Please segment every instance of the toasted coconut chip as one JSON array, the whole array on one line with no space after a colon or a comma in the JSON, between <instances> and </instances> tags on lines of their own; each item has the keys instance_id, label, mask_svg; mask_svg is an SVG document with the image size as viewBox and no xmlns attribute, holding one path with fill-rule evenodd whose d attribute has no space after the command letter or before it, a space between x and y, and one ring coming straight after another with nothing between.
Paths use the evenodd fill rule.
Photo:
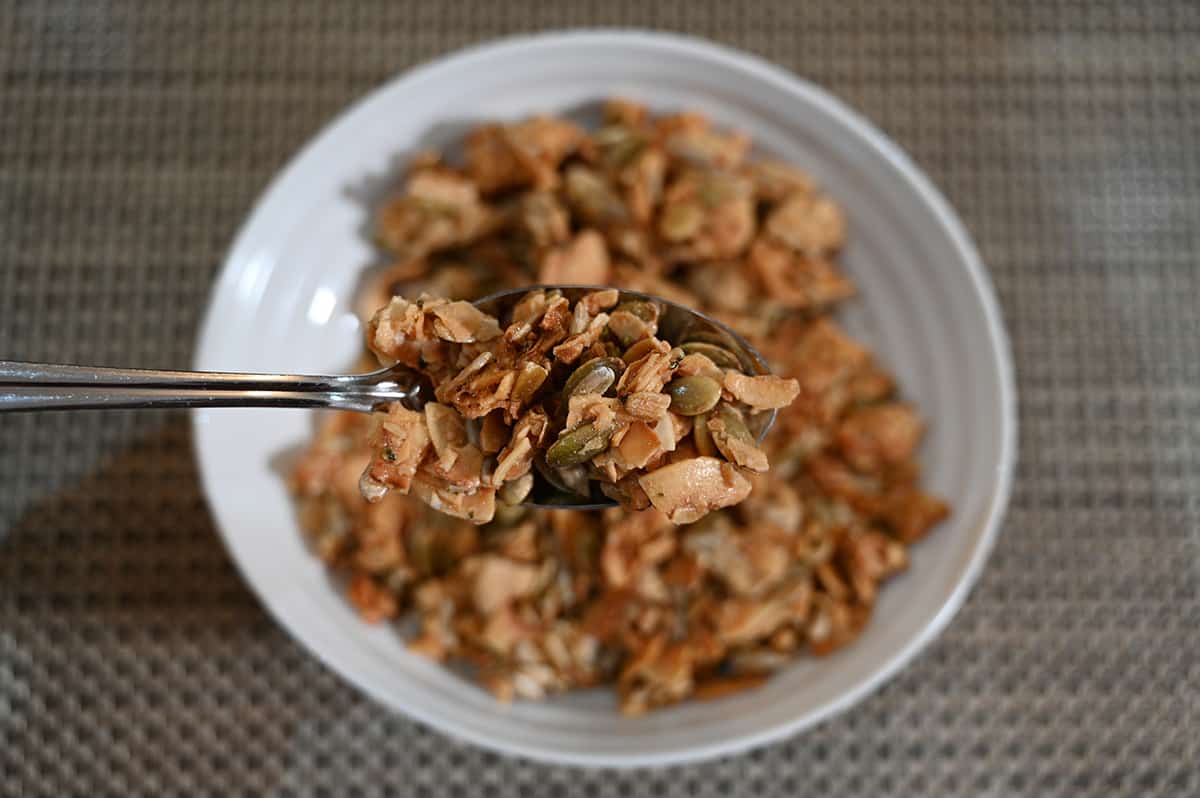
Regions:
<instances>
[{"instance_id":1,"label":"toasted coconut chip","mask_svg":"<svg viewBox=\"0 0 1200 798\"><path fill-rule=\"evenodd\" d=\"M671 399L667 394L655 392L635 392L627 395L624 399L625 410L631 415L644 421L652 421L657 422L669 408Z\"/></svg>"},{"instance_id":2,"label":"toasted coconut chip","mask_svg":"<svg viewBox=\"0 0 1200 798\"><path fill-rule=\"evenodd\" d=\"M854 294L854 286L824 256L798 254L786 247L767 239L760 239L753 244L748 261L766 291L774 301L792 308L806 310L825 307L846 299Z\"/></svg>"},{"instance_id":3,"label":"toasted coconut chip","mask_svg":"<svg viewBox=\"0 0 1200 798\"><path fill-rule=\"evenodd\" d=\"M475 608L484 613L495 612L515 600L530 595L542 582L542 568L538 565L522 563L498 556L488 555L478 559L474 571L474 577L471 595Z\"/></svg>"},{"instance_id":4,"label":"toasted coconut chip","mask_svg":"<svg viewBox=\"0 0 1200 798\"><path fill-rule=\"evenodd\" d=\"M617 384L617 392L621 397L637 393L660 393L672 375L670 354L657 351L653 351L628 365Z\"/></svg>"},{"instance_id":5,"label":"toasted coconut chip","mask_svg":"<svg viewBox=\"0 0 1200 798\"><path fill-rule=\"evenodd\" d=\"M622 405L619 399L607 398L594 394L585 394L571 397L568 404L568 412L566 420L566 430L575 429L585 423L592 422L600 429L615 430L621 417Z\"/></svg>"},{"instance_id":6,"label":"toasted coconut chip","mask_svg":"<svg viewBox=\"0 0 1200 798\"><path fill-rule=\"evenodd\" d=\"M593 292L586 295L580 299L580 304L584 306L589 314L594 315L598 314L600 311L607 310L615 306L619 300L620 294L616 288L606 289Z\"/></svg>"},{"instance_id":7,"label":"toasted coconut chip","mask_svg":"<svg viewBox=\"0 0 1200 798\"><path fill-rule=\"evenodd\" d=\"M912 458L923 432L923 425L913 409L906 405L894 403L867 407L854 411L848 415L838 428L836 439L839 447L849 463L861 471L876 471L885 466L896 465Z\"/></svg>"},{"instance_id":8,"label":"toasted coconut chip","mask_svg":"<svg viewBox=\"0 0 1200 798\"><path fill-rule=\"evenodd\" d=\"M459 456L459 451L469 443L464 419L452 408L432 401L424 407L425 422L434 451L442 468L451 468Z\"/></svg>"},{"instance_id":9,"label":"toasted coconut chip","mask_svg":"<svg viewBox=\"0 0 1200 798\"><path fill-rule=\"evenodd\" d=\"M539 282L550 284L604 285L610 281L610 257L603 237L594 230L584 230L566 245L548 251L542 260L538 275Z\"/></svg>"},{"instance_id":10,"label":"toasted coconut chip","mask_svg":"<svg viewBox=\"0 0 1200 798\"><path fill-rule=\"evenodd\" d=\"M386 414L376 414L378 424L370 439L373 454L370 462L363 474L361 487L364 495L368 500L377 501L390 489L407 492L420 465L429 449L430 438L423 414L408 410L400 405L396 404L391 406Z\"/></svg>"},{"instance_id":11,"label":"toasted coconut chip","mask_svg":"<svg viewBox=\"0 0 1200 798\"><path fill-rule=\"evenodd\" d=\"M785 407L793 402L799 394L800 386L798 380L782 378L774 375L748 376L732 370L724 374L724 387L733 397L756 410L775 409Z\"/></svg>"},{"instance_id":12,"label":"toasted coconut chip","mask_svg":"<svg viewBox=\"0 0 1200 798\"><path fill-rule=\"evenodd\" d=\"M511 310L512 326L523 324L533 325L543 316L551 300L546 291L539 290L526 293Z\"/></svg>"},{"instance_id":13,"label":"toasted coconut chip","mask_svg":"<svg viewBox=\"0 0 1200 798\"><path fill-rule=\"evenodd\" d=\"M554 357L564 363L573 363L590 347L598 340L603 333L609 321L608 314L600 313L591 319L586 329L567 338L564 342L553 349Z\"/></svg>"},{"instance_id":14,"label":"toasted coconut chip","mask_svg":"<svg viewBox=\"0 0 1200 798\"><path fill-rule=\"evenodd\" d=\"M771 214L766 223L767 231L797 251L811 255L822 255L837 251L843 245L845 233L845 220L840 208L828 199L805 192L794 195L782 204Z\"/></svg>"},{"instance_id":15,"label":"toasted coconut chip","mask_svg":"<svg viewBox=\"0 0 1200 798\"><path fill-rule=\"evenodd\" d=\"M512 126L488 125L478 129L467 138L467 171L482 191L488 193L528 185L544 189L552 188L559 182L554 170L565 156L579 146L584 135L577 126L563 120L542 116Z\"/></svg>"},{"instance_id":16,"label":"toasted coconut chip","mask_svg":"<svg viewBox=\"0 0 1200 798\"><path fill-rule=\"evenodd\" d=\"M482 524L491 521L495 513L495 489L481 487L469 493L456 491L453 486L431 473L419 472L411 483L412 494L434 509L454 517L463 519L475 524Z\"/></svg>"},{"instance_id":17,"label":"toasted coconut chip","mask_svg":"<svg viewBox=\"0 0 1200 798\"><path fill-rule=\"evenodd\" d=\"M699 375L709 377L721 383L725 380L725 372L715 364L705 354L693 353L684 356L676 366L674 377L676 378Z\"/></svg>"},{"instance_id":18,"label":"toasted coconut chip","mask_svg":"<svg viewBox=\"0 0 1200 798\"><path fill-rule=\"evenodd\" d=\"M695 521L712 510L738 503L749 495L751 483L731 465L713 457L698 457L671 464L639 477L639 482L654 507L667 515L673 523L681 524Z\"/></svg>"},{"instance_id":19,"label":"toasted coconut chip","mask_svg":"<svg viewBox=\"0 0 1200 798\"><path fill-rule=\"evenodd\" d=\"M480 448L486 454L494 454L500 451L511 438L511 431L505 421L503 411L492 411L483 418L480 428Z\"/></svg>"},{"instance_id":20,"label":"toasted coconut chip","mask_svg":"<svg viewBox=\"0 0 1200 798\"><path fill-rule=\"evenodd\" d=\"M655 458L667 451L658 435L644 421L638 421L628 426L620 440L613 450L620 460L620 464L627 469L636 469L643 468Z\"/></svg>"},{"instance_id":21,"label":"toasted coconut chip","mask_svg":"<svg viewBox=\"0 0 1200 798\"><path fill-rule=\"evenodd\" d=\"M468 343L478 341L489 341L499 336L501 332L498 324L494 318L484 313L468 302L458 301L435 306L429 310L436 318L433 326L435 334L441 339L459 343Z\"/></svg>"},{"instance_id":22,"label":"toasted coconut chip","mask_svg":"<svg viewBox=\"0 0 1200 798\"><path fill-rule=\"evenodd\" d=\"M733 600L722 604L718 622L718 634L723 640L732 645L743 643L768 635L791 617L782 603L770 602Z\"/></svg>"},{"instance_id":23,"label":"toasted coconut chip","mask_svg":"<svg viewBox=\"0 0 1200 798\"><path fill-rule=\"evenodd\" d=\"M549 425L549 420L544 412L536 408L529 411L519 420L514 428L510 442L498 455L496 467L492 475L492 484L498 487L507 481L520 478L529 472L538 449L546 437Z\"/></svg>"},{"instance_id":24,"label":"toasted coconut chip","mask_svg":"<svg viewBox=\"0 0 1200 798\"><path fill-rule=\"evenodd\" d=\"M468 243L493 230L498 220L494 213L480 201L474 183L443 167L417 171L409 179L406 193L384 205L377 218L377 238L382 246L404 259L421 257L435 251Z\"/></svg>"},{"instance_id":25,"label":"toasted coconut chip","mask_svg":"<svg viewBox=\"0 0 1200 798\"><path fill-rule=\"evenodd\" d=\"M674 452L677 448L680 438L673 415L668 412L662 415L653 426L652 431L659 444L659 446L663 452Z\"/></svg>"}]
</instances>

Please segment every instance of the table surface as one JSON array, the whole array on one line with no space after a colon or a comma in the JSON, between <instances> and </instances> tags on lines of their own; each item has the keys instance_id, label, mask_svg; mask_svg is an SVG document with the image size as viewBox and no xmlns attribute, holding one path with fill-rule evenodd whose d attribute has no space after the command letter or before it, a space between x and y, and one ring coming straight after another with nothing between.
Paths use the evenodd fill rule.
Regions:
<instances>
[{"instance_id":1,"label":"table surface","mask_svg":"<svg viewBox=\"0 0 1200 798\"><path fill-rule=\"evenodd\" d=\"M1139 795L1200 793L1200 23L1200 4L1065 0L1032 3L639 1L540 4L532 1L334 2L0 2L0 351L6 358L184 368L210 285L234 232L271 175L338 109L404 68L461 46L520 31L598 25L670 29L705 36L761 55L839 94L897 140L945 192L975 237L1003 304L1017 363L1022 424L1016 489L1000 541L967 605L940 639L897 679L851 710L794 739L738 757L662 771L607 773L545 767L463 746L368 702L310 657L265 615L222 549L199 490L185 415L172 412L0 416L0 794L375 794L527 796Z\"/></svg>"}]
</instances>

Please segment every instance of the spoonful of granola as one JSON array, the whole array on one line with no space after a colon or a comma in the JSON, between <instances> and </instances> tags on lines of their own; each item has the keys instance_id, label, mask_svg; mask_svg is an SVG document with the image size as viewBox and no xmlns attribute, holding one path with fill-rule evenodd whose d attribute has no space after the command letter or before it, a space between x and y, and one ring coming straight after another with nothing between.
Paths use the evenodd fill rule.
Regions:
<instances>
[{"instance_id":1,"label":"spoonful of granola","mask_svg":"<svg viewBox=\"0 0 1200 798\"><path fill-rule=\"evenodd\" d=\"M378 500L389 490L411 491L435 508L472 521L490 521L496 502L595 508L616 502L633 509L658 508L678 523L692 522L712 510L741 502L751 491L746 473L767 471L767 457L757 445L774 420L775 410L796 399L798 383L773 376L751 345L714 320L669 301L636 292L585 286L545 286L499 293L473 304L426 297L413 301L397 296L373 317L368 329L368 345L386 364L399 363L424 375L434 394L420 412L402 404L391 405L373 433L373 457L360 482L365 497Z\"/></svg>"},{"instance_id":2,"label":"spoonful of granola","mask_svg":"<svg viewBox=\"0 0 1200 798\"><path fill-rule=\"evenodd\" d=\"M359 484L366 499L377 502L389 491L413 493L435 509L479 524L492 520L497 503L594 510L617 503L633 509L657 508L677 523L689 523L716 509L740 503L751 493L749 474L767 471L767 457L758 445L774 420L775 411L797 398L799 383L771 375L764 361L746 341L718 322L673 302L637 292L590 286L535 286L495 294L472 303L424 296L415 300L395 296L368 325L368 344L386 367L368 374L330 377L131 370L0 362L0 410L225 406L326 407L375 413L371 460Z\"/></svg>"}]
</instances>

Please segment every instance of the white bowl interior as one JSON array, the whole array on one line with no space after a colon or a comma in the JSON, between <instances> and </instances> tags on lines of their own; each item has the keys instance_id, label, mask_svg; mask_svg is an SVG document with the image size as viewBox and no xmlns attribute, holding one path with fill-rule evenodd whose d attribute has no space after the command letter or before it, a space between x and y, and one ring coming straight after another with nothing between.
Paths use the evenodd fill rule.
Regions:
<instances>
[{"instance_id":1,"label":"white bowl interior","mask_svg":"<svg viewBox=\"0 0 1200 798\"><path fill-rule=\"evenodd\" d=\"M358 619L303 541L281 478L281 463L308 440L315 420L307 411L209 410L196 412L196 445L207 493L230 550L247 578L276 617L321 659L377 699L449 733L496 749L554 761L600 765L664 764L739 750L807 726L865 694L905 662L950 619L986 555L1008 493L1015 425L1008 350L994 301L972 246L944 202L895 147L830 96L760 61L692 40L647 34L597 33L535 37L480 48L437 62L386 85L343 114L297 157L269 189L238 237L218 282L200 339L196 364L200 369L325 373L344 371L359 350L361 332L352 307L359 272L376 257L363 233L368 205L412 150L450 145L481 120L520 118L535 112L583 112L612 94L642 100L659 110L696 109L753 135L759 150L809 170L847 211L851 233L842 264L861 289L840 319L897 374L904 395L917 403L931 427L921 455L929 487L953 502L954 516L914 551L912 568L886 586L869 628L856 644L825 660L801 660L758 690L709 703L689 703L633 720L616 715L612 694L602 690L505 707L462 678L407 652L393 629L368 627Z\"/></svg>"}]
</instances>

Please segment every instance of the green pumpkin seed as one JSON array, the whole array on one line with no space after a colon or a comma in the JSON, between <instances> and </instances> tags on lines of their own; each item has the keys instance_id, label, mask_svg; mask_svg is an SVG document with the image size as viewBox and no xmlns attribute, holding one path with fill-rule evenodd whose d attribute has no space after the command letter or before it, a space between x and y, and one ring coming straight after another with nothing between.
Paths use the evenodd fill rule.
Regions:
<instances>
[{"instance_id":1,"label":"green pumpkin seed","mask_svg":"<svg viewBox=\"0 0 1200 798\"><path fill-rule=\"evenodd\" d=\"M593 139L602 152L602 157L606 166L615 169L623 167L630 162L641 152L645 145L644 138L624 126L610 126L601 129L593 135Z\"/></svg>"},{"instance_id":2,"label":"green pumpkin seed","mask_svg":"<svg viewBox=\"0 0 1200 798\"><path fill-rule=\"evenodd\" d=\"M689 341L681 345L682 350L689 354L701 354L707 357L719 368L728 368L742 371L742 366L735 354L724 347L704 341Z\"/></svg>"},{"instance_id":3,"label":"green pumpkin seed","mask_svg":"<svg viewBox=\"0 0 1200 798\"><path fill-rule=\"evenodd\" d=\"M567 399L573 396L593 393L603 395L612 387L624 370L625 364L619 358L594 358L586 362L576 369L567 380L563 390L563 397Z\"/></svg>"},{"instance_id":4,"label":"green pumpkin seed","mask_svg":"<svg viewBox=\"0 0 1200 798\"><path fill-rule=\"evenodd\" d=\"M564 485L567 491L575 496L591 496L591 483L586 465L581 464L574 466L556 469L557 480Z\"/></svg>"},{"instance_id":5,"label":"green pumpkin seed","mask_svg":"<svg viewBox=\"0 0 1200 798\"><path fill-rule=\"evenodd\" d=\"M702 456L717 456L718 452L707 424L711 413L705 412L697 415L694 420L692 434L694 443L698 452Z\"/></svg>"},{"instance_id":6,"label":"green pumpkin seed","mask_svg":"<svg viewBox=\"0 0 1200 798\"><path fill-rule=\"evenodd\" d=\"M535 363L526 363L517 377L512 392L511 399L520 404L526 403L542 385L545 381L549 373L545 367Z\"/></svg>"},{"instance_id":7,"label":"green pumpkin seed","mask_svg":"<svg viewBox=\"0 0 1200 798\"><path fill-rule=\"evenodd\" d=\"M705 413L715 407L721 397L721 386L711 378L700 374L673 380L666 387L666 391L671 397L670 410L685 416L693 416Z\"/></svg>"},{"instance_id":8,"label":"green pumpkin seed","mask_svg":"<svg viewBox=\"0 0 1200 798\"><path fill-rule=\"evenodd\" d=\"M553 468L562 468L583 464L607 449L613 430L599 430L592 424L586 424L563 434L546 452L546 463Z\"/></svg>"},{"instance_id":9,"label":"green pumpkin seed","mask_svg":"<svg viewBox=\"0 0 1200 798\"><path fill-rule=\"evenodd\" d=\"M504 483L497 492L497 500L503 504L509 506L519 505L528 495L532 489L534 480L532 473L527 473L518 478Z\"/></svg>"},{"instance_id":10,"label":"green pumpkin seed","mask_svg":"<svg viewBox=\"0 0 1200 798\"><path fill-rule=\"evenodd\" d=\"M652 337L642 339L629 346L622 356L622 360L627 364L631 364L640 359L655 348L657 341Z\"/></svg>"},{"instance_id":11,"label":"green pumpkin seed","mask_svg":"<svg viewBox=\"0 0 1200 798\"><path fill-rule=\"evenodd\" d=\"M568 200L583 217L592 223L602 225L620 223L628 221L628 212L623 202L605 179L595 172L582 166L572 166L565 172L565 186Z\"/></svg>"},{"instance_id":12,"label":"green pumpkin seed","mask_svg":"<svg viewBox=\"0 0 1200 798\"><path fill-rule=\"evenodd\" d=\"M752 445L756 445L755 439L749 430L741 413L731 405L723 404L716 410L716 415L724 422L726 434L730 437Z\"/></svg>"},{"instance_id":13,"label":"green pumpkin seed","mask_svg":"<svg viewBox=\"0 0 1200 798\"><path fill-rule=\"evenodd\" d=\"M660 233L665 240L671 242L685 241L698 233L704 223L705 217L704 210L694 203L681 203L666 207L660 220L659 229Z\"/></svg>"},{"instance_id":14,"label":"green pumpkin seed","mask_svg":"<svg viewBox=\"0 0 1200 798\"><path fill-rule=\"evenodd\" d=\"M731 441L737 441L745 445L756 448L757 444L755 438L750 432L740 412L729 404L721 404L715 412L715 416L723 422L724 428L719 434L710 430L710 435L715 446L725 458L733 462L737 462L734 449L730 445Z\"/></svg>"}]
</instances>

